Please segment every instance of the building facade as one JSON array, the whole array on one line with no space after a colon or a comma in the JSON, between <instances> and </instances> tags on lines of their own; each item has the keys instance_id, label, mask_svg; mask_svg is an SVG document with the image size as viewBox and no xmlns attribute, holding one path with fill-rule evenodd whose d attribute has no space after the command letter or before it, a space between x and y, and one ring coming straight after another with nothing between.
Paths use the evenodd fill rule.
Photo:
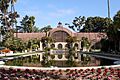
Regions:
<instances>
[{"instance_id":1,"label":"building facade","mask_svg":"<svg viewBox=\"0 0 120 80\"><path fill-rule=\"evenodd\" d=\"M52 30L49 31L50 35L48 36L51 37L54 41L54 43L50 43L50 46L53 47L57 49L66 49L67 44L66 39L68 36L76 37L78 41L74 43L74 46L78 47L77 48L77 50L80 50L81 48L81 43L82 37L84 37L88 38L88 39L91 44L92 45L93 45L98 42L103 38L106 38L106 34L104 33L90 33L92 32L88 33L82 32L79 33L70 31L70 30L62 26L62 24L58 23L58 26L57 27L52 29ZM17 33L17 36L15 33L15 37L16 35L17 37L22 39L23 41L27 41L31 39L37 39L42 40L40 39L46 35L44 32L39 32L37 33ZM43 47L41 41L40 44L40 50L43 50Z\"/></svg>"}]
</instances>

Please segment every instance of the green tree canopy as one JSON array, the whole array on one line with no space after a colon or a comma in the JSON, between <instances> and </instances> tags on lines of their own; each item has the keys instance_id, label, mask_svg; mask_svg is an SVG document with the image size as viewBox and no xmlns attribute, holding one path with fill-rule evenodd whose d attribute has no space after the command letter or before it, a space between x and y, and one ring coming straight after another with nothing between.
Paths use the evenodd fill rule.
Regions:
<instances>
[{"instance_id":1,"label":"green tree canopy","mask_svg":"<svg viewBox=\"0 0 120 80\"><path fill-rule=\"evenodd\" d=\"M11 30L9 29L15 27L13 25L17 22L16 19L17 18L20 16L18 14L15 10L14 5L16 1L17 0L0 0L0 13L1 11L0 16L0 21L2 25L2 26L6 27L7 30ZM11 10L9 9L11 6Z\"/></svg>"},{"instance_id":2,"label":"green tree canopy","mask_svg":"<svg viewBox=\"0 0 120 80\"><path fill-rule=\"evenodd\" d=\"M21 51L25 49L25 46L22 40L18 38L9 37L11 38L7 38L4 42L4 46L14 51Z\"/></svg>"},{"instance_id":3,"label":"green tree canopy","mask_svg":"<svg viewBox=\"0 0 120 80\"><path fill-rule=\"evenodd\" d=\"M80 17L75 17L75 18L72 23L72 25L71 25L67 23L64 25L68 25L68 27L74 31L79 32L80 32L85 23L85 17L83 16L78 16Z\"/></svg>"},{"instance_id":4,"label":"green tree canopy","mask_svg":"<svg viewBox=\"0 0 120 80\"><path fill-rule=\"evenodd\" d=\"M88 17L86 21L85 22L85 26L84 26L82 30L81 28L81 32L107 32L107 31L109 27L109 23L113 22L112 21L112 20L108 18L96 17Z\"/></svg>"},{"instance_id":5,"label":"green tree canopy","mask_svg":"<svg viewBox=\"0 0 120 80\"><path fill-rule=\"evenodd\" d=\"M77 32L107 32L108 28L110 23L112 23L112 20L108 18L96 17L88 17L86 20L84 16L83 17L79 16L81 17L75 17L75 18L72 23L74 25L67 24L65 25L68 25L69 28Z\"/></svg>"},{"instance_id":6,"label":"green tree canopy","mask_svg":"<svg viewBox=\"0 0 120 80\"><path fill-rule=\"evenodd\" d=\"M120 27L120 11L118 11L116 15L115 15L113 19L113 23L116 29L117 28L119 31Z\"/></svg>"},{"instance_id":7,"label":"green tree canopy","mask_svg":"<svg viewBox=\"0 0 120 80\"><path fill-rule=\"evenodd\" d=\"M119 50L120 52L120 47L119 49L120 45L120 36L119 38L120 34L120 12L119 10L113 18L113 23L111 24L110 25L108 29L107 36L108 36L108 40L106 41L109 41L109 46L110 44L109 48L112 50Z\"/></svg>"},{"instance_id":8,"label":"green tree canopy","mask_svg":"<svg viewBox=\"0 0 120 80\"><path fill-rule=\"evenodd\" d=\"M26 15L27 16L23 17L22 21L19 23L21 23L21 27L19 28L21 28L21 32L26 32L31 33L29 32L34 32L36 27L34 26L35 24L35 17L34 16L30 16L30 17Z\"/></svg>"},{"instance_id":9,"label":"green tree canopy","mask_svg":"<svg viewBox=\"0 0 120 80\"><path fill-rule=\"evenodd\" d=\"M71 67L76 66L75 62L74 61L74 57L76 53L75 50L75 46L74 48L73 43L77 41L77 38L76 37L68 36L66 39L66 41L68 45L67 48L68 46L68 59L66 63L69 65L67 66L73 66Z\"/></svg>"},{"instance_id":10,"label":"green tree canopy","mask_svg":"<svg viewBox=\"0 0 120 80\"><path fill-rule=\"evenodd\" d=\"M13 37L14 29L16 26L17 20L15 19L19 17L19 16L17 12L16 13L14 5L17 0L0 0L0 31L1 35L0 33L1 36L2 34L3 38L4 41L8 39L7 38ZM10 8L12 9L9 9Z\"/></svg>"},{"instance_id":11,"label":"green tree canopy","mask_svg":"<svg viewBox=\"0 0 120 80\"><path fill-rule=\"evenodd\" d=\"M40 32L45 32L47 37L48 35L49 37L49 31L52 29L50 25L47 26L40 29Z\"/></svg>"},{"instance_id":12,"label":"green tree canopy","mask_svg":"<svg viewBox=\"0 0 120 80\"><path fill-rule=\"evenodd\" d=\"M109 30L107 34L110 40L119 40L120 38L119 39L120 33L120 11L116 12L118 13L113 17L113 24L111 24Z\"/></svg>"}]
</instances>

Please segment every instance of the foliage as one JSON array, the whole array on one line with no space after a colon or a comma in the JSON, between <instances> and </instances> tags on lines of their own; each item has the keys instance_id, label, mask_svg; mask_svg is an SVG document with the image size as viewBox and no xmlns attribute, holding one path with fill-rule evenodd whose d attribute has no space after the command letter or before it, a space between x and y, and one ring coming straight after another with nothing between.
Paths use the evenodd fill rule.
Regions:
<instances>
[{"instance_id":1,"label":"foliage","mask_svg":"<svg viewBox=\"0 0 120 80\"><path fill-rule=\"evenodd\" d=\"M39 28L35 26L33 26L33 32L40 32Z\"/></svg>"},{"instance_id":2,"label":"foliage","mask_svg":"<svg viewBox=\"0 0 120 80\"><path fill-rule=\"evenodd\" d=\"M113 22L112 21L110 18L94 17L88 17L86 20L84 16L83 17L79 16L81 17L75 17L75 18L72 23L74 25L67 24L65 24L69 26L68 27L74 31L79 32L107 32L108 28L109 28L109 24Z\"/></svg>"},{"instance_id":3,"label":"foliage","mask_svg":"<svg viewBox=\"0 0 120 80\"><path fill-rule=\"evenodd\" d=\"M67 65L72 67L75 66L74 56L75 54L75 49L72 47L71 46L68 52L68 59L66 63L69 64Z\"/></svg>"},{"instance_id":4,"label":"foliage","mask_svg":"<svg viewBox=\"0 0 120 80\"><path fill-rule=\"evenodd\" d=\"M50 36L49 38L49 31L52 29L50 25L48 26L47 26L43 28L40 29L40 32L45 32L46 35L45 36L41 38L42 45L45 53L43 56L43 58L42 65L46 67L51 67L49 66L53 65L54 61L53 60L49 60L50 56L51 58L50 53L50 49L52 48L49 48L48 44L54 41L53 40Z\"/></svg>"},{"instance_id":5,"label":"foliage","mask_svg":"<svg viewBox=\"0 0 120 80\"><path fill-rule=\"evenodd\" d=\"M47 34L43 37L42 37L41 41L43 45L43 48L48 47L48 44L54 41L53 40L50 36L49 38L50 34L49 31L52 29L50 25L47 26L40 29L40 32L45 32Z\"/></svg>"},{"instance_id":6,"label":"foliage","mask_svg":"<svg viewBox=\"0 0 120 80\"><path fill-rule=\"evenodd\" d=\"M41 38L41 41L43 45L43 49L44 48L48 47L48 44L54 41L53 40L50 36L49 38L50 34L49 36L50 33L48 32L52 29L50 25L49 25L45 27L40 29L40 32L45 32L47 34L45 36Z\"/></svg>"},{"instance_id":7,"label":"foliage","mask_svg":"<svg viewBox=\"0 0 120 80\"><path fill-rule=\"evenodd\" d=\"M12 37L11 38L7 38L4 42L4 46L8 48L10 48L10 50L15 51L21 51L25 49L25 46L21 39Z\"/></svg>"},{"instance_id":8,"label":"foliage","mask_svg":"<svg viewBox=\"0 0 120 80\"><path fill-rule=\"evenodd\" d=\"M67 66L75 66L74 57L75 53L75 49L73 45L74 42L77 41L75 37L68 36L66 39L66 41L68 45L68 59L66 63L69 65Z\"/></svg>"},{"instance_id":9,"label":"foliage","mask_svg":"<svg viewBox=\"0 0 120 80\"><path fill-rule=\"evenodd\" d=\"M44 50L45 54L44 53L43 58L42 65L45 67L51 67L49 66L53 65L54 61L53 60L49 60L49 59L51 56L49 52L50 52L50 48L46 47Z\"/></svg>"},{"instance_id":10,"label":"foliage","mask_svg":"<svg viewBox=\"0 0 120 80\"><path fill-rule=\"evenodd\" d=\"M82 36L81 46L82 48L85 47L88 49L90 47L90 43L88 39L89 38L83 37Z\"/></svg>"},{"instance_id":11,"label":"foliage","mask_svg":"<svg viewBox=\"0 0 120 80\"><path fill-rule=\"evenodd\" d=\"M119 50L120 51L119 47L120 45L119 46L120 42L120 36L119 38L120 34L120 11L116 12L118 13L113 17L113 22L110 26L109 31L108 30L107 34L109 41L110 42L113 42L114 44L110 46L111 50ZM114 46L114 47L111 46L115 45ZM110 44L110 43L109 43L109 44Z\"/></svg>"},{"instance_id":12,"label":"foliage","mask_svg":"<svg viewBox=\"0 0 120 80\"><path fill-rule=\"evenodd\" d=\"M27 42L26 43L26 47L30 49L37 49L38 48L40 44L40 40L36 39L32 39Z\"/></svg>"},{"instance_id":13,"label":"foliage","mask_svg":"<svg viewBox=\"0 0 120 80\"><path fill-rule=\"evenodd\" d=\"M30 17L26 15L25 18L24 16L21 22L21 32L28 32L28 33L36 31L34 30L37 29L34 25L35 25L35 17L34 16L30 16Z\"/></svg>"},{"instance_id":14,"label":"foliage","mask_svg":"<svg viewBox=\"0 0 120 80\"><path fill-rule=\"evenodd\" d=\"M50 36L49 30L50 31L52 29L50 25L49 25L45 27L40 29L41 32L45 32L46 35L45 36L41 38L42 45L45 53L43 57L42 65L46 67L51 66L52 65L54 61L52 60L47 59L50 57L50 53L49 53L51 48L49 48L48 44L49 46L49 43L53 42L53 40Z\"/></svg>"},{"instance_id":15,"label":"foliage","mask_svg":"<svg viewBox=\"0 0 120 80\"><path fill-rule=\"evenodd\" d=\"M107 52L109 47L109 40L103 39L101 39L101 44L102 46L101 51L103 51Z\"/></svg>"},{"instance_id":16,"label":"foliage","mask_svg":"<svg viewBox=\"0 0 120 80\"><path fill-rule=\"evenodd\" d=\"M81 28L84 26L85 22L85 17L83 16L84 17L78 16L80 17L75 17L75 18L72 23L74 25L71 25L67 23L65 24L69 26L68 27L74 31L79 32L80 32Z\"/></svg>"},{"instance_id":17,"label":"foliage","mask_svg":"<svg viewBox=\"0 0 120 80\"><path fill-rule=\"evenodd\" d=\"M74 43L74 42L78 40L76 39L78 38L69 36L66 38L66 42L69 43Z\"/></svg>"},{"instance_id":18,"label":"foliage","mask_svg":"<svg viewBox=\"0 0 120 80\"><path fill-rule=\"evenodd\" d=\"M45 37L47 36L43 37L42 36L41 41L43 45L42 44L43 48L49 47L48 46L48 44L54 41L53 40L51 37Z\"/></svg>"},{"instance_id":19,"label":"foliage","mask_svg":"<svg viewBox=\"0 0 120 80\"><path fill-rule=\"evenodd\" d=\"M81 28L81 32L107 32L109 27L109 23L113 22L112 21L112 20L108 18L96 17L88 17L86 21L85 22L85 26L84 26L82 30Z\"/></svg>"},{"instance_id":20,"label":"foliage","mask_svg":"<svg viewBox=\"0 0 120 80\"><path fill-rule=\"evenodd\" d=\"M19 17L18 13L15 11L14 5L16 1L17 0L0 0L0 13L1 11L0 16L0 24L1 22L0 26L1 24L0 29L1 27L0 32L4 38L8 38L8 36L5 35L11 35L9 37L14 36L10 34L14 32L14 29L12 28L16 27L17 20L15 19ZM11 9L8 8L12 7L11 8Z\"/></svg>"},{"instance_id":21,"label":"foliage","mask_svg":"<svg viewBox=\"0 0 120 80\"><path fill-rule=\"evenodd\" d=\"M47 26L40 29L40 32L45 32L47 37L48 35L49 37L49 31L52 29L50 25Z\"/></svg>"},{"instance_id":22,"label":"foliage","mask_svg":"<svg viewBox=\"0 0 120 80\"><path fill-rule=\"evenodd\" d=\"M87 66L87 65L91 60L90 56L88 55L84 56L83 55L83 60L82 64L83 66Z\"/></svg>"},{"instance_id":23,"label":"foliage","mask_svg":"<svg viewBox=\"0 0 120 80\"><path fill-rule=\"evenodd\" d=\"M120 29L120 9L114 17L113 20L114 20L113 23L115 27L115 28Z\"/></svg>"}]
</instances>

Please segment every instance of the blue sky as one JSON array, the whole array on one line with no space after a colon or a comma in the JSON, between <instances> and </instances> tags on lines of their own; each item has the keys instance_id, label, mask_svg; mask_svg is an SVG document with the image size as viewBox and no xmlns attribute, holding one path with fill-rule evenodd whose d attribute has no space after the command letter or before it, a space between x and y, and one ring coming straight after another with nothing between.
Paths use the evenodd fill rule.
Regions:
<instances>
[{"instance_id":1,"label":"blue sky","mask_svg":"<svg viewBox=\"0 0 120 80\"><path fill-rule=\"evenodd\" d=\"M83 16L87 17L92 16L96 16L107 17L107 0L17 0L17 3L15 4L15 8L18 13L20 14L20 19L19 17L18 21L21 21L24 16L26 15L31 16L35 16L36 20L35 18L36 23L35 24L36 26L41 28L45 26L50 25L53 27L56 27L58 22L59 22L59 21L63 23L63 25L66 23L72 23L72 19L73 21L74 17ZM111 14L111 18L116 14L119 9L120 11L120 0L110 0Z\"/></svg>"}]
</instances>

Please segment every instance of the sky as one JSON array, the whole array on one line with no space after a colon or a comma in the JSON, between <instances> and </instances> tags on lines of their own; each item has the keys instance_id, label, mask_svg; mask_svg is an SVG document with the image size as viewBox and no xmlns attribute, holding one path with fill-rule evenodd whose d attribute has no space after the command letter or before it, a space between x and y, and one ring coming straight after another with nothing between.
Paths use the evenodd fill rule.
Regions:
<instances>
[{"instance_id":1,"label":"sky","mask_svg":"<svg viewBox=\"0 0 120 80\"><path fill-rule=\"evenodd\" d=\"M17 0L17 3L15 4L15 8L19 15L20 15L20 19L19 17L18 22L22 20L22 18L26 15L31 16L35 16L35 22L36 20L35 26L39 27L40 28L44 27L48 25L51 25L52 27L56 27L58 23L59 22L60 22L65 26L64 24L67 23L71 24L73 19L76 17L83 16L88 17L92 16L91 17L99 16L102 17L106 17L108 16L107 7L107 0ZM117 12L118 11L120 10L120 0L110 0L110 13L111 13L110 17L113 18L113 17ZM17 24L20 25L20 23Z\"/></svg>"}]
</instances>

